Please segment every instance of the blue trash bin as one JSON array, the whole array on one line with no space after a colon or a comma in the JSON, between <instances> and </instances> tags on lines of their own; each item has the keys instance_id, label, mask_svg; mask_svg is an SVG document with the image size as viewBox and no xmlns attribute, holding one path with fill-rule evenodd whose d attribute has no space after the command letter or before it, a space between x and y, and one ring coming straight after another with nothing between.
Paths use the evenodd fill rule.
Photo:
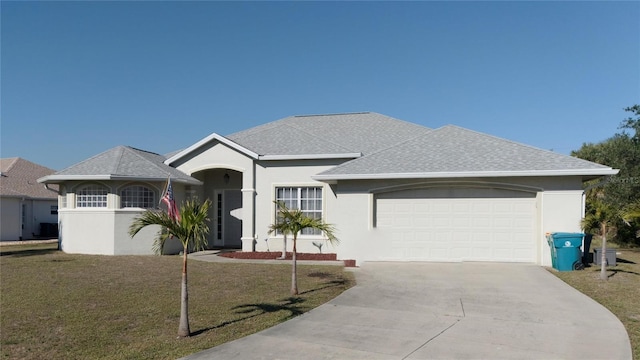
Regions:
<instances>
[{"instance_id":1,"label":"blue trash bin","mask_svg":"<svg viewBox=\"0 0 640 360\"><path fill-rule=\"evenodd\" d=\"M574 233L557 232L549 234L548 241L551 248L552 258L552 266L559 271L571 271L583 268L580 246L582 245L582 240L585 234L581 233Z\"/></svg>"}]
</instances>

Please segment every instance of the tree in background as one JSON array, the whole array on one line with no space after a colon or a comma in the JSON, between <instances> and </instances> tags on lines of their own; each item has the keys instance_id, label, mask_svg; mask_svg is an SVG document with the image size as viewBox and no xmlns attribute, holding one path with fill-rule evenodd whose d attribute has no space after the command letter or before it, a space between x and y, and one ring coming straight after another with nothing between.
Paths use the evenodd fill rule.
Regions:
<instances>
[{"instance_id":1,"label":"tree in background","mask_svg":"<svg viewBox=\"0 0 640 360\"><path fill-rule=\"evenodd\" d=\"M640 104L623 109L633 114L620 124L621 132L597 144L589 143L583 144L580 149L571 153L572 156L607 165L621 170L618 174L610 178L608 182L601 187L597 187L587 192L587 214L595 212L595 207L598 201L603 202L608 206L614 209L620 210L619 215L636 203L640 202ZM610 228L617 230L611 240L626 246L633 245L640 246L640 238L638 234L640 230L640 218L631 218L625 222L622 215L610 218L608 222Z\"/></svg>"},{"instance_id":2,"label":"tree in background","mask_svg":"<svg viewBox=\"0 0 640 360\"><path fill-rule=\"evenodd\" d=\"M141 230L145 227L151 225L159 225L164 229L158 235L156 239L156 244L162 244L167 238L174 237L178 238L181 242L183 246L183 259L181 289L181 307L178 336L182 337L186 337L190 336L190 332L188 312L187 269L187 256L189 249L198 250L203 249L206 244L206 239L209 232L209 228L208 224L209 220L207 216L211 203L208 199L201 205L197 200L192 199L185 202L178 213L175 209L173 214L151 210L147 210L139 216L135 218L129 229L129 234L132 238ZM168 209L172 210L170 204ZM161 248L162 246L155 245Z\"/></svg>"}]
</instances>

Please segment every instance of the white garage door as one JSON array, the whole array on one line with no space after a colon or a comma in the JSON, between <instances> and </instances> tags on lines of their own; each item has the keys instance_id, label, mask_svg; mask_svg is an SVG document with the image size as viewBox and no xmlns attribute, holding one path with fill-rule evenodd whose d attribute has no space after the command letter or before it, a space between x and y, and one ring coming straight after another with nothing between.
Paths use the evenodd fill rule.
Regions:
<instances>
[{"instance_id":1,"label":"white garage door","mask_svg":"<svg viewBox=\"0 0 640 360\"><path fill-rule=\"evenodd\" d=\"M378 249L382 260L444 261L482 261L535 262L535 250L534 233L536 221L535 194L500 189L440 188L436 189L407 190L399 192L376 195L376 228L383 233L381 244L385 249Z\"/></svg>"}]
</instances>

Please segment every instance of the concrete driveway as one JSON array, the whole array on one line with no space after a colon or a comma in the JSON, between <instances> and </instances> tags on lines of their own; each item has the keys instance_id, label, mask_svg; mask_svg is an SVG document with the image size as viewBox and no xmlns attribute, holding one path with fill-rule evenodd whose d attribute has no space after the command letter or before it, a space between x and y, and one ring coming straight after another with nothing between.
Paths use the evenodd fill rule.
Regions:
<instances>
[{"instance_id":1,"label":"concrete driveway","mask_svg":"<svg viewBox=\"0 0 640 360\"><path fill-rule=\"evenodd\" d=\"M301 316L258 333L190 356L185 359L551 359L631 359L632 355L628 335L619 320L606 309L567 285L539 266L521 264L475 263L367 263L355 271L358 284L333 300Z\"/></svg>"}]
</instances>

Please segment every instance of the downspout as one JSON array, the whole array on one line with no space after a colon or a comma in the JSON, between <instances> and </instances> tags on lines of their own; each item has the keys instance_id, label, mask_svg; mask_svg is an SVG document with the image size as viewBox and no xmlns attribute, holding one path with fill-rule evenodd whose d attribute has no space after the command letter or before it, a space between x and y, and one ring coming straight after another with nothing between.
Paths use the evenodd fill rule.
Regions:
<instances>
[{"instance_id":1,"label":"downspout","mask_svg":"<svg viewBox=\"0 0 640 360\"><path fill-rule=\"evenodd\" d=\"M25 216L24 207L24 203L25 199L23 196L20 201L19 209L20 219L20 231L19 240L21 241L23 240L24 228L25 224L24 223Z\"/></svg>"},{"instance_id":2,"label":"downspout","mask_svg":"<svg viewBox=\"0 0 640 360\"><path fill-rule=\"evenodd\" d=\"M47 183L44 184L45 189L56 193L56 194L60 195L60 192L61 191L57 190L50 188L49 187Z\"/></svg>"}]
</instances>

